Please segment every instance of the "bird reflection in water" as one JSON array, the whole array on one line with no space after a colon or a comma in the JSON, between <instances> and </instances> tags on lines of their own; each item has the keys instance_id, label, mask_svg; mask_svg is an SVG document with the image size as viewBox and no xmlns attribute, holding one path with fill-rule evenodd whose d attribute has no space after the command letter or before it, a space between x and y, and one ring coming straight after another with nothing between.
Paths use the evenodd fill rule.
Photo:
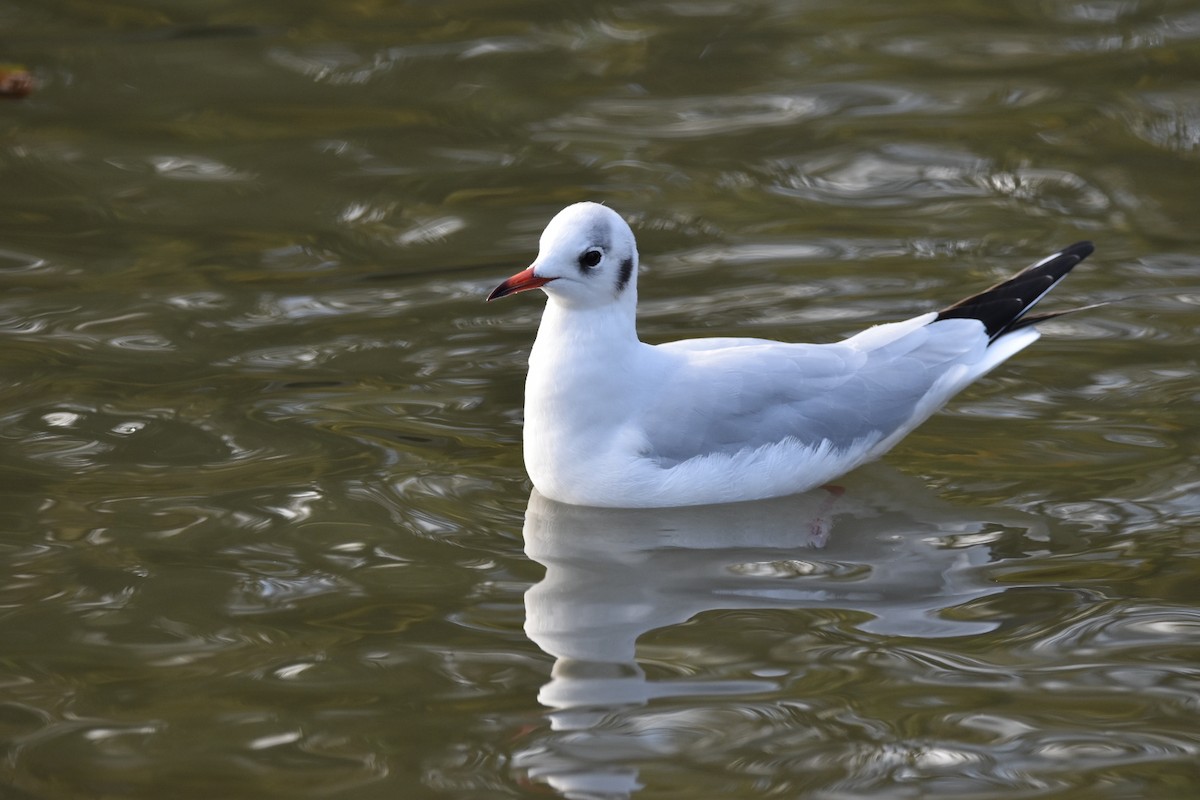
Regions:
<instances>
[{"instance_id":1,"label":"bird reflection in water","mask_svg":"<svg viewBox=\"0 0 1200 800\"><path fill-rule=\"evenodd\" d=\"M629 797L640 785L636 764L671 756L671 725L657 720L653 738L635 735L613 719L661 698L761 696L779 689L782 676L796 669L796 660L745 672L745 679L649 678L638 659L637 642L644 633L689 621L708 610L833 609L853 612L858 632L906 637L966 636L991 631L998 623L957 617L949 610L1006 588L988 579L982 567L992 561L988 534L1016 528L1032 539L1044 538L1039 519L1007 509L960 509L943 502L919 482L878 464L848 476L840 486L765 501L668 509L601 509L560 504L532 493L524 525L525 553L547 569L544 578L525 593L526 635L555 660L550 679L539 691L539 702L549 708L550 730L515 756L515 765L531 779L546 782L567 797ZM688 704L675 700L677 713Z\"/></svg>"}]
</instances>

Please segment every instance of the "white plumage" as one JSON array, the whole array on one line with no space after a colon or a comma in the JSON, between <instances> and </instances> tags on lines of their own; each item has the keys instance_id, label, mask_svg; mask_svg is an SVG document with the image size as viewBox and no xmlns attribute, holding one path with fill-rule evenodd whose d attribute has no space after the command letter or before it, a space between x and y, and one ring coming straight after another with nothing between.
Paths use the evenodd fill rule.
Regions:
<instances>
[{"instance_id":1,"label":"white plumage","mask_svg":"<svg viewBox=\"0 0 1200 800\"><path fill-rule=\"evenodd\" d=\"M534 265L499 285L488 299L540 287L549 297L530 357L525 399L524 450L526 467L536 488L545 496L565 503L611 507L658 507L751 500L800 492L820 485L885 452L957 392L1038 338L1020 317L1092 249L1083 242L1038 263L1010 281L952 307L900 322L876 326L841 342L820 345L733 338L696 339L649 346L637 339L635 321L638 254L632 231L616 212L595 203L577 203L558 213L545 229Z\"/></svg>"}]
</instances>

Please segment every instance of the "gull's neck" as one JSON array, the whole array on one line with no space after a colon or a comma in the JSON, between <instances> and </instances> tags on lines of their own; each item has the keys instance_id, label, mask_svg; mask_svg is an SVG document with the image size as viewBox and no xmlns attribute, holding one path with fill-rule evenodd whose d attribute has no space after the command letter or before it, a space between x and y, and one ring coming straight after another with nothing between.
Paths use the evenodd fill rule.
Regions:
<instances>
[{"instance_id":1,"label":"gull's neck","mask_svg":"<svg viewBox=\"0 0 1200 800\"><path fill-rule=\"evenodd\" d=\"M631 387L638 385L633 376L639 373L641 345L636 334L633 304L614 303L594 308L568 307L552 299L546 306L529 359L525 404L527 464L530 458L529 451L536 441L557 441L564 435L573 445L600 431L606 431L628 415L630 404L637 402Z\"/></svg>"},{"instance_id":2,"label":"gull's neck","mask_svg":"<svg viewBox=\"0 0 1200 800\"><path fill-rule=\"evenodd\" d=\"M579 455L599 453L616 446L620 438L613 436L631 417L640 403L647 348L637 340L635 321L635 303L631 299L591 308L570 307L552 297L547 303L529 359L524 411L524 451L526 467L536 484L548 486L569 485L587 481L589 476L579 473Z\"/></svg>"},{"instance_id":3,"label":"gull's neck","mask_svg":"<svg viewBox=\"0 0 1200 800\"><path fill-rule=\"evenodd\" d=\"M534 344L531 361L546 359L552 361L567 359L575 361L582 358L596 359L605 355L619 359L623 354L637 349L639 342L636 331L636 302L630 302L630 298L622 298L623 302L617 302L595 307L570 306L551 297L547 302Z\"/></svg>"}]
</instances>

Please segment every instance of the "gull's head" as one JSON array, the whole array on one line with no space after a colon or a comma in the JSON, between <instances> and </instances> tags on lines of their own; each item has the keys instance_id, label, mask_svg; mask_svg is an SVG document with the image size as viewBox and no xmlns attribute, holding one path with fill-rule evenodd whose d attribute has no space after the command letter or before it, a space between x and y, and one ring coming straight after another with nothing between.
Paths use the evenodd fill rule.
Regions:
<instances>
[{"instance_id":1,"label":"gull's head","mask_svg":"<svg viewBox=\"0 0 1200 800\"><path fill-rule=\"evenodd\" d=\"M509 278L494 289L487 300L540 287L552 298L571 306L594 307L621 302L636 302L636 283L638 256L634 234L621 216L608 207L593 202L583 202L566 207L553 218L542 233L537 257L529 268Z\"/></svg>"}]
</instances>

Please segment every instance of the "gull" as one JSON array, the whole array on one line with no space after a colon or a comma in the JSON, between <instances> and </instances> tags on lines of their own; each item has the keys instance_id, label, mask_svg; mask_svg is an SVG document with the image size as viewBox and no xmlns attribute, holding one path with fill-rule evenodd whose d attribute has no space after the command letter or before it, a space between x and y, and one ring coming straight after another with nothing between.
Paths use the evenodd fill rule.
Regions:
<instances>
[{"instance_id":1,"label":"gull","mask_svg":"<svg viewBox=\"0 0 1200 800\"><path fill-rule=\"evenodd\" d=\"M818 487L885 453L957 393L1040 337L1032 324L1068 312L1027 313L1094 248L1089 242L1079 242L1043 259L1005 281L947 307L902 321L877 325L841 341L823 344L794 343L755 338L697 338L652 345L639 340L636 330L638 254L634 233L619 214L602 204L583 201L561 210L544 229L534 263L494 288L487 300L539 288L548 298L530 355L525 394L523 448L526 468L535 488L547 498L572 505L630 508L728 503L795 494Z\"/></svg>"}]
</instances>

